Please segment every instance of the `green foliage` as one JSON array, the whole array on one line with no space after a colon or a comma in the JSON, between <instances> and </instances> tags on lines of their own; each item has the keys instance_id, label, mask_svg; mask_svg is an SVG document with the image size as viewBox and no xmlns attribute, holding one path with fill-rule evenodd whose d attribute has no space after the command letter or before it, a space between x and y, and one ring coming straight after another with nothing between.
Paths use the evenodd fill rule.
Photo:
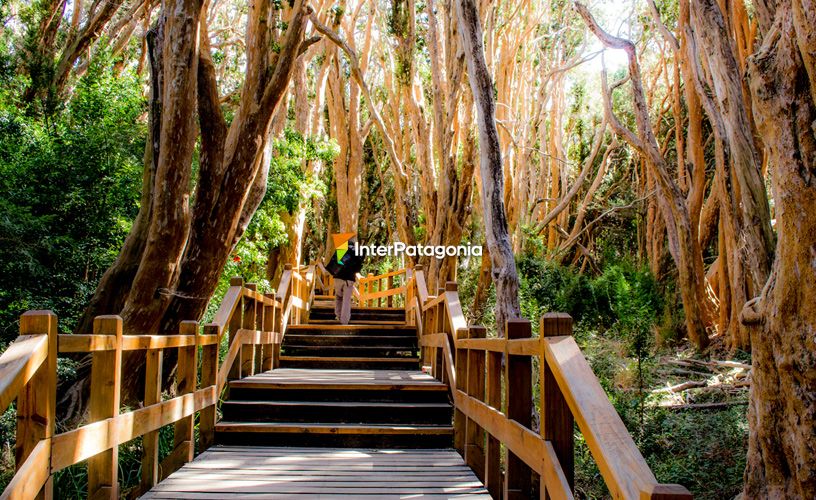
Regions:
<instances>
[{"instance_id":1,"label":"green foliage","mask_svg":"<svg viewBox=\"0 0 816 500\"><path fill-rule=\"evenodd\" d=\"M586 322L606 328L616 327L623 335L634 332L645 321L656 316L662 309L663 301L654 279L650 273L628 262L608 266L602 275L594 278L577 272L571 268L559 265L551 260L527 254L519 259L518 266L521 280L521 299L523 316L537 322L541 314L552 311L567 312L578 322Z\"/></svg>"},{"instance_id":2,"label":"green foliage","mask_svg":"<svg viewBox=\"0 0 816 500\"><path fill-rule=\"evenodd\" d=\"M303 168L304 162L319 161L330 163L338 152L337 144L333 141L304 137L295 130L287 128L280 139L276 139L273 145L274 153L270 162L267 191L263 200L224 269L215 294L210 301L205 321L213 317L229 284L230 276L241 276L248 282L257 283L260 291L269 291L274 285L268 281L266 271L267 260L273 248L287 244L287 233L281 215L285 213L293 214L305 200L326 195L326 186L323 181L306 175Z\"/></svg>"},{"instance_id":3,"label":"green foliage","mask_svg":"<svg viewBox=\"0 0 816 500\"><path fill-rule=\"evenodd\" d=\"M137 212L141 184L145 129L142 116L146 109L136 77L128 74L115 76L98 59L78 83L72 101L58 113L42 118L24 114L12 88L0 89L0 244L0 339L8 340L15 335L17 317L26 310L41 308L55 310L64 329L70 329L94 290L101 275L114 259Z\"/></svg>"}]
</instances>

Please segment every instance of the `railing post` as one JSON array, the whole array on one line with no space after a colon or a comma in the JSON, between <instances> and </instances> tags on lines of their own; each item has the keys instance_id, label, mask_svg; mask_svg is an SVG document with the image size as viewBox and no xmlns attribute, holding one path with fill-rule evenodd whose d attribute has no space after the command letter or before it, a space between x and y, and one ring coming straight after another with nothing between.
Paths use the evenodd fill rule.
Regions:
<instances>
[{"instance_id":1,"label":"railing post","mask_svg":"<svg viewBox=\"0 0 816 500\"><path fill-rule=\"evenodd\" d=\"M263 372L272 370L275 364L275 343L273 342L262 346L261 363L261 370ZM275 325L276 313L274 305L263 305L263 325L262 330L265 332L275 332ZM263 296L274 302L275 298L274 293L268 293Z\"/></svg>"},{"instance_id":2,"label":"railing post","mask_svg":"<svg viewBox=\"0 0 816 500\"><path fill-rule=\"evenodd\" d=\"M284 311L283 299L279 305L276 298L276 304L273 307L274 311L273 316L273 331L280 335L282 334L283 326L282 320ZM280 344L278 343L273 344L272 357L272 369L276 369L279 363L280 349ZM273 289L270 296L274 298L278 297Z\"/></svg>"},{"instance_id":3,"label":"railing post","mask_svg":"<svg viewBox=\"0 0 816 500\"><path fill-rule=\"evenodd\" d=\"M171 460L168 467L161 471L165 477L179 468L185 463L191 461L194 457L194 413L182 418L174 424L174 449L169 456ZM178 361L176 373L177 395L181 396L194 393L196 388L197 372L197 347L193 346L178 348ZM196 337L198 331L198 323L194 321L181 321L179 335Z\"/></svg>"},{"instance_id":4,"label":"railing post","mask_svg":"<svg viewBox=\"0 0 816 500\"><path fill-rule=\"evenodd\" d=\"M218 353L219 347L218 343L211 344L202 346L201 353L201 380L200 384L202 388L217 385L218 359ZM216 421L216 404L201 409L199 416L199 452L202 452L214 444L214 432ZM217 336L219 328L215 325L206 325L203 331L204 335L213 336ZM220 394L216 394L216 401L220 396Z\"/></svg>"},{"instance_id":5,"label":"railing post","mask_svg":"<svg viewBox=\"0 0 816 500\"><path fill-rule=\"evenodd\" d=\"M367 296L370 296L373 292L373 275L372 273L368 273L367 278ZM364 305L369 307L373 306L373 299L368 299Z\"/></svg>"},{"instance_id":6,"label":"railing post","mask_svg":"<svg viewBox=\"0 0 816 500\"><path fill-rule=\"evenodd\" d=\"M159 431L155 430L147 433L143 436L142 467L140 486L142 492L147 492L159 482ZM144 405L149 406L160 402L162 391L162 379L163 349L150 349L146 351Z\"/></svg>"},{"instance_id":7,"label":"railing post","mask_svg":"<svg viewBox=\"0 0 816 500\"><path fill-rule=\"evenodd\" d=\"M235 309L229 321L229 345L232 345L239 330L242 326L242 318L244 306L244 298L242 294L238 299ZM238 356L238 360L231 366L229 371L228 380L233 380L240 379L242 375L241 370L241 356ZM243 277L237 276L230 279L230 286L236 286L243 287L244 285Z\"/></svg>"},{"instance_id":8,"label":"railing post","mask_svg":"<svg viewBox=\"0 0 816 500\"><path fill-rule=\"evenodd\" d=\"M542 340L541 344L540 365L540 432L543 438L551 442L562 469L571 489L574 489L574 418L560 389L545 356L545 345ZM572 336L572 319L567 313L546 313L540 319L540 337ZM551 498L545 494L545 487L542 479L541 486L542 498Z\"/></svg>"},{"instance_id":9,"label":"railing post","mask_svg":"<svg viewBox=\"0 0 816 500\"><path fill-rule=\"evenodd\" d=\"M256 317L255 322L255 329L263 332L265 329L265 316L266 308L264 302L258 299L254 300ZM259 373L263 372L263 355L264 345L260 343L255 347L254 360L254 373Z\"/></svg>"},{"instance_id":10,"label":"railing post","mask_svg":"<svg viewBox=\"0 0 816 500\"><path fill-rule=\"evenodd\" d=\"M241 368L241 377L253 376L255 372L255 345L251 344L243 344L241 351L241 356L240 360ZM248 330L256 331L256 306L254 298L245 299L244 307L244 311L242 323L242 328ZM257 285L253 283L248 283L245 287L252 291L257 291Z\"/></svg>"},{"instance_id":11,"label":"railing post","mask_svg":"<svg viewBox=\"0 0 816 500\"><path fill-rule=\"evenodd\" d=\"M90 421L95 422L116 416L119 412L121 383L122 345L123 321L120 316L97 316L93 323L93 334L98 335L109 335L115 337L115 350L93 352L92 358L91 381L89 407ZM119 498L118 483L118 445L88 459L88 498L95 499L104 498L115 499Z\"/></svg>"},{"instance_id":12,"label":"railing post","mask_svg":"<svg viewBox=\"0 0 816 500\"><path fill-rule=\"evenodd\" d=\"M506 412L508 418L514 420L525 427L530 428L531 424L533 407L532 396L532 365L530 356L505 354L506 385L505 390ZM504 500L509 500L529 498L531 488L532 470L518 457L508 450L505 478ZM531 326L529 320L517 319L509 319L506 324L506 338L510 340L531 337Z\"/></svg>"},{"instance_id":13,"label":"railing post","mask_svg":"<svg viewBox=\"0 0 816 500\"><path fill-rule=\"evenodd\" d=\"M48 335L47 357L36 373L20 391L17 400L17 421L15 451L16 466L18 470L33 451L36 445L42 440L49 440L53 437L55 430L56 386L56 372L58 323L56 315L52 311L43 310L39 311L28 311L20 317L20 335ZM53 483L50 475L36 498L49 499L53 497ZM48 448L50 457L50 442Z\"/></svg>"},{"instance_id":14,"label":"railing post","mask_svg":"<svg viewBox=\"0 0 816 500\"><path fill-rule=\"evenodd\" d=\"M467 386L467 357L468 349L456 347L457 341L468 337L468 330L463 328L455 332L456 341L451 344L455 348L454 359L454 366L456 377L456 386L452 387L452 391L459 391L466 392ZM460 409L454 408L454 447L464 458L465 452L466 416Z\"/></svg>"},{"instance_id":15,"label":"railing post","mask_svg":"<svg viewBox=\"0 0 816 500\"><path fill-rule=\"evenodd\" d=\"M501 498L503 486L503 479L501 467L501 445L498 439L488 434L486 440L485 467L485 484L492 498L497 499ZM500 411L502 410L502 361L503 353L499 352L487 351L486 404Z\"/></svg>"},{"instance_id":16,"label":"railing post","mask_svg":"<svg viewBox=\"0 0 816 500\"><path fill-rule=\"evenodd\" d=\"M485 431L473 420L468 418L466 422L465 445L465 462L473 469L480 480L485 481ZM467 364L466 391L468 395L480 401L485 402L485 351L478 349L470 349L467 355ZM486 329L481 326L470 326L468 333L468 338L486 338Z\"/></svg>"},{"instance_id":17,"label":"railing post","mask_svg":"<svg viewBox=\"0 0 816 500\"><path fill-rule=\"evenodd\" d=\"M393 275L389 275L387 279L387 288L389 291L394 288L393 287L394 281L394 277ZM387 307L390 307L389 308L393 306L393 295L388 295L387 300Z\"/></svg>"}]
</instances>

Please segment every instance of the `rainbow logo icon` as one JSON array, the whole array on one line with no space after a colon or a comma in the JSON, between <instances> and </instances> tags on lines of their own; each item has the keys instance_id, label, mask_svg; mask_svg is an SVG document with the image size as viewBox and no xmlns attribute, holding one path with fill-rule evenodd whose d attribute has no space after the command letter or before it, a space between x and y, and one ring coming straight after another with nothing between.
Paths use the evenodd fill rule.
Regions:
<instances>
[{"instance_id":1,"label":"rainbow logo icon","mask_svg":"<svg viewBox=\"0 0 816 500\"><path fill-rule=\"evenodd\" d=\"M341 233L339 234L332 234L332 236L336 251L336 257L338 264L343 265L341 260L346 253L348 249L348 240L355 236L355 233Z\"/></svg>"}]
</instances>

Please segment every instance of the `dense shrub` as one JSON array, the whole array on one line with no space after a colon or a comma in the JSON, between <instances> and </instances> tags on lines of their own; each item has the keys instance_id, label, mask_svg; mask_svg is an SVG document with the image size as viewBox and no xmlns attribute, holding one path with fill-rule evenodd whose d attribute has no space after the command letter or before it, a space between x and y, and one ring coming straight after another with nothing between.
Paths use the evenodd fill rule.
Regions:
<instances>
[{"instance_id":1,"label":"dense shrub","mask_svg":"<svg viewBox=\"0 0 816 500\"><path fill-rule=\"evenodd\" d=\"M115 257L137 212L141 185L145 130L144 118L145 104L137 78L127 74L116 76L96 62L78 83L73 99L62 109L45 116L28 114L26 108L16 101L11 87L5 86L0 92L0 233L0 337L5 343L16 335L16 320L27 309L53 309L59 317L62 330L71 329L95 288L98 280Z\"/></svg>"}]
</instances>

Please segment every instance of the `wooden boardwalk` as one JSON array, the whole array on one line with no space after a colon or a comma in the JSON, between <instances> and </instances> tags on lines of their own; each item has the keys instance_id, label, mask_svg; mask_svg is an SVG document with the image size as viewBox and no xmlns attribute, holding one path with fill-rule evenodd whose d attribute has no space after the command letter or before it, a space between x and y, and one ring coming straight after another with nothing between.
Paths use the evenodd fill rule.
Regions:
<instances>
[{"instance_id":1,"label":"wooden boardwalk","mask_svg":"<svg viewBox=\"0 0 816 500\"><path fill-rule=\"evenodd\" d=\"M242 498L263 499L308 498L321 499L344 498L361 498L370 500L427 497L432 498L455 498L490 499L488 492L456 451L447 449L430 450L359 449L289 448L265 447L237 447L217 446L209 449L161 482L142 498L149 499L219 499Z\"/></svg>"}]
</instances>

